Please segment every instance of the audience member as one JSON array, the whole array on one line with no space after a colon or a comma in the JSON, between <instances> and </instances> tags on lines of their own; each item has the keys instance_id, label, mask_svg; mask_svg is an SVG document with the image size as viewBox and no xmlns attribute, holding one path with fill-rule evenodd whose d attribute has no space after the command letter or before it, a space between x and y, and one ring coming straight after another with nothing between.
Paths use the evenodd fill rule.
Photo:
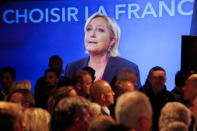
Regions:
<instances>
[{"instance_id":1,"label":"audience member","mask_svg":"<svg viewBox=\"0 0 197 131\"><path fill-rule=\"evenodd\" d=\"M101 115L103 115L101 111L101 106L99 104L92 102L90 104L90 108L92 115L92 119L96 118Z\"/></svg>"},{"instance_id":2,"label":"audience member","mask_svg":"<svg viewBox=\"0 0 197 131\"><path fill-rule=\"evenodd\" d=\"M111 105L109 107L110 112L112 117L115 118L114 110L115 110L116 101L120 95L124 94L126 92L130 92L135 90L135 88L132 82L131 82L127 80L117 80L114 85L113 87L115 94L114 103Z\"/></svg>"},{"instance_id":3,"label":"audience member","mask_svg":"<svg viewBox=\"0 0 197 131\"><path fill-rule=\"evenodd\" d=\"M77 96L77 94L73 87L71 86L64 86L62 87L57 89L53 95L49 97L48 102L48 110L52 115L53 113L53 112L56 106L61 99L72 96Z\"/></svg>"},{"instance_id":4,"label":"audience member","mask_svg":"<svg viewBox=\"0 0 197 131\"><path fill-rule=\"evenodd\" d=\"M48 64L49 68L50 68L54 69L57 73L57 76L60 77L63 72L63 62L61 58L61 57L54 55L55 56L51 56L49 60L49 66Z\"/></svg>"},{"instance_id":5,"label":"audience member","mask_svg":"<svg viewBox=\"0 0 197 131\"><path fill-rule=\"evenodd\" d=\"M185 86L183 88L184 100L186 101L185 105L189 107L191 103L192 97L194 92L197 91L197 74L193 74L189 76L185 83Z\"/></svg>"},{"instance_id":6,"label":"audience member","mask_svg":"<svg viewBox=\"0 0 197 131\"><path fill-rule=\"evenodd\" d=\"M160 113L161 108L168 102L173 101L175 100L173 94L166 90L165 81L166 83L166 74L165 70L161 67L157 66L154 66L150 71L145 84L140 90L148 96L152 105L153 113L153 126L152 130L154 131L158 131L158 124Z\"/></svg>"},{"instance_id":7,"label":"audience member","mask_svg":"<svg viewBox=\"0 0 197 131\"><path fill-rule=\"evenodd\" d=\"M113 81L114 81L114 83L118 80L124 80L132 82L135 88L137 88L138 87L137 78L135 73L128 69L124 69L123 71L119 72L117 76L115 77ZM112 82L112 88L114 84Z\"/></svg>"},{"instance_id":8,"label":"audience member","mask_svg":"<svg viewBox=\"0 0 197 131\"><path fill-rule=\"evenodd\" d=\"M0 130L3 131L23 131L23 129L25 126L25 124L23 120L24 118L24 116L21 105L15 103L5 102L0 102Z\"/></svg>"},{"instance_id":9,"label":"audience member","mask_svg":"<svg viewBox=\"0 0 197 131\"><path fill-rule=\"evenodd\" d=\"M186 79L187 79L187 77L182 71L178 71L176 74L175 79L175 85L176 85L174 89L172 91L173 95L174 94L176 101L178 101L182 103L184 103L184 99L183 92L182 88L184 87Z\"/></svg>"},{"instance_id":10,"label":"audience member","mask_svg":"<svg viewBox=\"0 0 197 131\"><path fill-rule=\"evenodd\" d=\"M24 131L49 131L49 129L50 121L51 117L48 111L41 108L30 108L24 111L24 118L25 126Z\"/></svg>"},{"instance_id":11,"label":"audience member","mask_svg":"<svg viewBox=\"0 0 197 131\"><path fill-rule=\"evenodd\" d=\"M197 129L197 92L196 90L193 94L193 96L191 102L190 110L192 115L192 122L190 126L190 130L193 131L193 130L196 131Z\"/></svg>"},{"instance_id":12,"label":"audience member","mask_svg":"<svg viewBox=\"0 0 197 131\"><path fill-rule=\"evenodd\" d=\"M84 96L82 97L88 98L90 93L90 88L92 84L92 79L91 74L84 70L78 69L80 70L76 70L72 76L72 80L74 88L77 92L77 94L80 96Z\"/></svg>"},{"instance_id":13,"label":"audience member","mask_svg":"<svg viewBox=\"0 0 197 131\"><path fill-rule=\"evenodd\" d=\"M108 116L103 115L99 116L92 121L90 123L88 129L88 131L103 131L108 128L112 125L115 125L116 123L114 119L113 119L109 116Z\"/></svg>"},{"instance_id":14,"label":"audience member","mask_svg":"<svg viewBox=\"0 0 197 131\"><path fill-rule=\"evenodd\" d=\"M76 131L86 131L88 127L91 118L90 105L90 101L82 97L78 96L75 97L63 98L56 106L53 118L54 125L52 125L52 129L55 131Z\"/></svg>"},{"instance_id":15,"label":"audience member","mask_svg":"<svg viewBox=\"0 0 197 131\"><path fill-rule=\"evenodd\" d=\"M62 76L61 75L63 71L63 62L61 58L61 57L54 55L55 56L51 56L49 60L49 64L48 65L50 70L54 70L51 72L55 72L55 74L58 79L57 87L66 86L71 85L71 82L69 78ZM38 79L36 83L36 85L34 89L34 92L36 100L36 106L38 107L42 107L46 109L47 105L46 107L46 101L48 100L44 100L44 104L42 100L43 99L42 96L45 89L47 85L46 85L47 83L45 82L50 81L54 78L53 76L55 75L51 76L51 80L46 80L46 71L48 70L45 70L45 76ZM45 99L47 98L45 93Z\"/></svg>"},{"instance_id":16,"label":"audience member","mask_svg":"<svg viewBox=\"0 0 197 131\"><path fill-rule=\"evenodd\" d=\"M44 81L45 82L41 84L43 85L39 85L41 86L35 89L35 93L36 107L40 107L44 109L47 109L48 102L48 98L53 94L54 94L54 93L58 87L58 84L59 80L57 72L53 69L50 68L50 69L45 70Z\"/></svg>"},{"instance_id":17,"label":"audience member","mask_svg":"<svg viewBox=\"0 0 197 131\"><path fill-rule=\"evenodd\" d=\"M35 99L32 92L30 90L24 89L17 89L19 90L14 90L14 91L8 94L7 101L15 103L21 104L21 106L22 106L24 110L31 107L34 107L35 103Z\"/></svg>"},{"instance_id":18,"label":"audience member","mask_svg":"<svg viewBox=\"0 0 197 131\"><path fill-rule=\"evenodd\" d=\"M96 103L100 105L101 106L101 110L104 115L110 115L110 112L108 108L110 105L114 103L114 93L111 87L107 81L103 80L99 80L95 82L94 82L91 87L90 90L90 97L91 101Z\"/></svg>"},{"instance_id":19,"label":"audience member","mask_svg":"<svg viewBox=\"0 0 197 131\"><path fill-rule=\"evenodd\" d=\"M159 129L165 128L169 124L173 122L176 122L177 121L185 123L187 127L188 128L190 124L191 120L191 115L190 111L186 106L181 103L177 102L169 102L162 108L161 113L159 120Z\"/></svg>"},{"instance_id":20,"label":"audience member","mask_svg":"<svg viewBox=\"0 0 197 131\"><path fill-rule=\"evenodd\" d=\"M28 80L24 80L26 81L18 81L14 83L13 84L10 90L9 91L9 92L13 92L15 90L22 89L26 89L30 91L31 91L31 82Z\"/></svg>"},{"instance_id":21,"label":"audience member","mask_svg":"<svg viewBox=\"0 0 197 131\"><path fill-rule=\"evenodd\" d=\"M133 84L134 83L129 82L131 81L123 80L117 80L113 88L114 88L115 95L115 99L116 99L121 95L126 92L130 92L135 90L135 88Z\"/></svg>"},{"instance_id":22,"label":"audience member","mask_svg":"<svg viewBox=\"0 0 197 131\"><path fill-rule=\"evenodd\" d=\"M0 90L0 100L4 100L4 99L9 92L9 91L12 86L12 85L16 80L16 73L14 69L15 68L9 67L5 67L1 69L0 72L0 77L2 88Z\"/></svg>"},{"instance_id":23,"label":"audience member","mask_svg":"<svg viewBox=\"0 0 197 131\"><path fill-rule=\"evenodd\" d=\"M96 80L95 79L95 70L91 67L87 66L81 69L84 70L90 73L92 78L92 81Z\"/></svg>"},{"instance_id":24,"label":"audience member","mask_svg":"<svg viewBox=\"0 0 197 131\"><path fill-rule=\"evenodd\" d=\"M132 91L134 92L128 92L122 95L118 98L115 110L115 114L117 122L122 125L132 130L139 131L148 131L151 129L152 121L152 109L151 104L148 98L145 94L142 93L137 91Z\"/></svg>"}]
</instances>

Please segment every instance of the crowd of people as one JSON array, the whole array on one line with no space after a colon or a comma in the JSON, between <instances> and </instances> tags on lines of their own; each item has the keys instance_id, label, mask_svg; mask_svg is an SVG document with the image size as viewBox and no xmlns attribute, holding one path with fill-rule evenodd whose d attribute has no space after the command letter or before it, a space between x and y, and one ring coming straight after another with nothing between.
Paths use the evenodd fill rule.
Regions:
<instances>
[{"instance_id":1,"label":"crowd of people","mask_svg":"<svg viewBox=\"0 0 197 131\"><path fill-rule=\"evenodd\" d=\"M0 71L0 75L2 88L0 90L0 129L6 131L18 131L22 130L29 131L36 131L40 130L45 131L66 131L64 130L73 131L116 131L130 131L128 130L137 131L195 131L197 126L197 74L192 74L187 77L179 71L176 75L176 86L173 91L170 92L166 90L165 81L166 83L166 72L162 67L156 66L151 69L144 85L138 90L137 78L134 72L128 69L123 70L116 75L111 83L110 83L105 80L95 80L95 72L93 68L89 67L78 69L74 72L71 78L62 76L63 70L62 71L63 60L58 56L51 56L49 62L49 69L46 69L43 77L39 78L34 89L34 95L32 92L31 83L29 80L21 81L16 81L16 71L11 67L3 67Z\"/></svg>"},{"instance_id":2,"label":"crowd of people","mask_svg":"<svg viewBox=\"0 0 197 131\"><path fill-rule=\"evenodd\" d=\"M175 82L176 86L173 91L169 92L166 88L165 84L166 80L166 72L162 67L158 66L153 67L149 72L145 84L141 86L139 71L138 66L134 63L119 57L119 52L118 47L120 39L120 29L117 23L111 18L96 12L87 21L85 25L85 47L90 56L67 64L65 71L63 71L63 62L61 57L55 55L50 57L49 62L49 67L45 70L44 75L37 80L35 87L31 89L31 84L30 80L20 81L16 81L16 71L11 67L3 67L0 71L0 78L2 87L0 90L0 130L5 131L94 131L183 131L193 131L197 130L197 74L186 75L180 71L176 74ZM32 89L34 89L34 94L32 93Z\"/></svg>"}]
</instances>

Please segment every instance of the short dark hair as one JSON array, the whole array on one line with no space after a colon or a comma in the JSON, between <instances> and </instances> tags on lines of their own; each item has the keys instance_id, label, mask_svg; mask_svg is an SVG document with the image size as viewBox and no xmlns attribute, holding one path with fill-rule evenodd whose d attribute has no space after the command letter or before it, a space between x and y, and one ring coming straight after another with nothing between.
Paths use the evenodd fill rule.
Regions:
<instances>
[{"instance_id":1,"label":"short dark hair","mask_svg":"<svg viewBox=\"0 0 197 131\"><path fill-rule=\"evenodd\" d=\"M92 81L96 80L95 79L95 70L91 67L87 66L82 69L83 70L84 70L88 72L88 74L89 72L92 78Z\"/></svg>"},{"instance_id":2,"label":"short dark hair","mask_svg":"<svg viewBox=\"0 0 197 131\"><path fill-rule=\"evenodd\" d=\"M45 73L50 72L54 72L57 77L59 77L59 76L58 72L54 69L52 68L48 68L50 69L46 69L45 72Z\"/></svg>"},{"instance_id":3,"label":"short dark hair","mask_svg":"<svg viewBox=\"0 0 197 131\"><path fill-rule=\"evenodd\" d=\"M75 71L72 76L72 81L73 85L74 85L79 82L79 83L83 83L83 77L86 75L90 75L91 77L91 74L84 70L80 69L79 69Z\"/></svg>"},{"instance_id":4,"label":"short dark hair","mask_svg":"<svg viewBox=\"0 0 197 131\"><path fill-rule=\"evenodd\" d=\"M165 70L161 67L160 66L156 66L152 68L149 73L149 78L151 74L153 71L162 71L166 74Z\"/></svg>"},{"instance_id":5,"label":"short dark hair","mask_svg":"<svg viewBox=\"0 0 197 131\"><path fill-rule=\"evenodd\" d=\"M152 70L150 70L147 78L146 79L145 83L143 87L150 87L151 85L149 81L150 75L151 77L152 72L157 71L163 71L165 74L166 76L166 74L165 70L161 67L160 66L156 66L152 68L150 69Z\"/></svg>"},{"instance_id":6,"label":"short dark hair","mask_svg":"<svg viewBox=\"0 0 197 131\"><path fill-rule=\"evenodd\" d=\"M89 106L90 102L86 99L82 97L78 96L74 97L63 98L59 103L58 103L55 109L54 115L52 119L54 119L54 122L56 130L61 131L65 130L64 129L72 127L77 116L78 117L82 120L84 116L85 117L84 111L87 110L87 111L89 110Z\"/></svg>"},{"instance_id":7,"label":"short dark hair","mask_svg":"<svg viewBox=\"0 0 197 131\"><path fill-rule=\"evenodd\" d=\"M61 64L63 64L63 62L61 58L62 57L56 56L58 55L54 55L50 57L49 61L49 65L52 65L54 61L59 62Z\"/></svg>"},{"instance_id":8,"label":"short dark hair","mask_svg":"<svg viewBox=\"0 0 197 131\"><path fill-rule=\"evenodd\" d=\"M175 76L175 85L178 86L184 86L186 79L187 81L187 76L184 72L180 71L178 71Z\"/></svg>"},{"instance_id":9,"label":"short dark hair","mask_svg":"<svg viewBox=\"0 0 197 131\"><path fill-rule=\"evenodd\" d=\"M10 75L14 78L16 78L16 72L14 68L12 67L3 67L0 71L0 75L1 77L3 73L10 73Z\"/></svg>"}]
</instances>

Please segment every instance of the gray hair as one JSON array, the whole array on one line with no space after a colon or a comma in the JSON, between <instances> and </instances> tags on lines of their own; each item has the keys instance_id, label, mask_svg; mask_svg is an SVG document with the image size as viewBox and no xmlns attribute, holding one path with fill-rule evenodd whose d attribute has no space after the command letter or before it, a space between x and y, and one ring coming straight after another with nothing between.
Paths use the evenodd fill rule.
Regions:
<instances>
[{"instance_id":1,"label":"gray hair","mask_svg":"<svg viewBox=\"0 0 197 131\"><path fill-rule=\"evenodd\" d=\"M188 131L188 128L186 124L185 123L176 121L177 122L168 123L170 124L166 125L167 126L163 128L159 131Z\"/></svg>"},{"instance_id":2,"label":"gray hair","mask_svg":"<svg viewBox=\"0 0 197 131\"><path fill-rule=\"evenodd\" d=\"M161 129L165 127L170 123L177 121L184 122L187 126L187 128L190 124L191 120L191 115L190 111L186 106L181 103L177 102L169 102L162 108L161 113L159 120L159 128Z\"/></svg>"},{"instance_id":3,"label":"gray hair","mask_svg":"<svg viewBox=\"0 0 197 131\"><path fill-rule=\"evenodd\" d=\"M98 17L102 17L106 19L111 30L116 39L115 42L111 47L109 53L110 51L109 55L112 56L114 56L115 57L120 55L119 48L120 35L121 35L120 27L119 26L114 19L109 17L97 12L98 13L95 13L87 19L86 23L85 24L84 31L86 31L87 26L94 18Z\"/></svg>"},{"instance_id":4,"label":"gray hair","mask_svg":"<svg viewBox=\"0 0 197 131\"><path fill-rule=\"evenodd\" d=\"M143 117L152 118L152 108L148 97L144 94L138 91L134 91L132 92L128 92L124 94L119 97L115 108L115 113L116 119L118 123L123 125L128 128L132 128L137 124L139 119Z\"/></svg>"}]
</instances>

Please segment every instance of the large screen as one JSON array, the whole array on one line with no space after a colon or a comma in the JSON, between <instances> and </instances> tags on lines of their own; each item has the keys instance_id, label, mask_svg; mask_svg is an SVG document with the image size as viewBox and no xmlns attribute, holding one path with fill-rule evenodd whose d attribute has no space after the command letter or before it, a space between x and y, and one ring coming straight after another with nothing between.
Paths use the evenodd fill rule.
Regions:
<instances>
[{"instance_id":1,"label":"large screen","mask_svg":"<svg viewBox=\"0 0 197 131\"><path fill-rule=\"evenodd\" d=\"M143 86L150 69L154 66L161 66L166 70L167 80L166 86L168 90L172 90L175 86L174 79L176 72L180 70L181 66L181 36L190 34L193 11L195 0L67 0L63 1L41 1L19 2L7 2L0 5L0 64L0 68L7 66L11 66L15 68L17 75L17 80L30 80L32 83L32 87L34 87L37 79L44 75L45 68L48 68L48 62L51 55L58 55L63 59L64 69L67 63L68 63L87 56L85 52L84 39L84 26L85 22L89 16L96 12L99 12L114 18L120 26L121 30L120 51L120 56L133 62L139 66L141 82Z\"/></svg>"}]
</instances>

